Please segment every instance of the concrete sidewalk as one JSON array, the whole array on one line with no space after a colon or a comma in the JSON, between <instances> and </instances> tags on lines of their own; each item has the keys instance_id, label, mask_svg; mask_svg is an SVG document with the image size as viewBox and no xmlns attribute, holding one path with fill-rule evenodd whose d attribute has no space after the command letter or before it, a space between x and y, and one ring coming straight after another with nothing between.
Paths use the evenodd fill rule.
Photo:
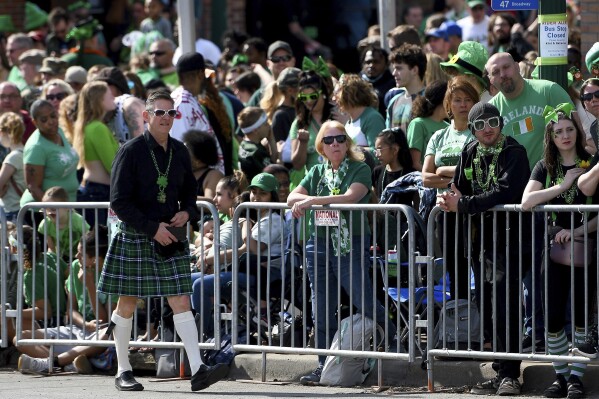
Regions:
<instances>
[{"instance_id":1,"label":"concrete sidewalk","mask_svg":"<svg viewBox=\"0 0 599 399\"><path fill-rule=\"evenodd\" d=\"M471 360L434 360L434 380L436 388L465 387L493 377L495 373L492 369L490 361L486 362ZM266 354L265 381L298 382L300 377L311 372L317 364L317 356L311 355ZM421 358L414 362L384 360L382 364L383 386L392 386L427 387L428 383L426 370L421 369ZM522 362L523 394L541 394L545 388L549 386L555 378L553 369L550 363ZM263 354L255 353L243 353L237 355L231 367L229 378L237 380L251 380L260 381L262 377ZM599 365L592 363L588 367L583 380L588 397L599 397ZM130 358L135 370L151 374L155 369L155 362L152 353L133 353ZM364 386L378 386L378 365L365 381ZM16 368L18 356L14 352L8 366Z\"/></svg>"}]
</instances>

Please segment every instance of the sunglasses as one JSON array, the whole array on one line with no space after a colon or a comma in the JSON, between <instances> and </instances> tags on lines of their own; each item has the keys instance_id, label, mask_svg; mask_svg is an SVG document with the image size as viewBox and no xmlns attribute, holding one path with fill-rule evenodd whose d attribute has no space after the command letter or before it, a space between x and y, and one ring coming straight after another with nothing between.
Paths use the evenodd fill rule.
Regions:
<instances>
[{"instance_id":1,"label":"sunglasses","mask_svg":"<svg viewBox=\"0 0 599 399\"><path fill-rule=\"evenodd\" d=\"M152 51L148 53L150 54L148 55L155 56L161 56L167 53L164 51Z\"/></svg>"},{"instance_id":2,"label":"sunglasses","mask_svg":"<svg viewBox=\"0 0 599 399\"><path fill-rule=\"evenodd\" d=\"M317 100L320 96L321 95L321 91L319 89L319 91L308 94L304 94L302 93L298 94L297 99L302 102L313 101Z\"/></svg>"},{"instance_id":3,"label":"sunglasses","mask_svg":"<svg viewBox=\"0 0 599 399\"><path fill-rule=\"evenodd\" d=\"M177 115L177 110L175 109L165 110L161 109L157 109L153 111L148 111L148 113L150 113L158 117L162 117L166 115L167 115L172 118L175 118Z\"/></svg>"},{"instance_id":4,"label":"sunglasses","mask_svg":"<svg viewBox=\"0 0 599 399\"><path fill-rule=\"evenodd\" d=\"M274 63L285 62L289 62L292 58L292 56L290 55L286 55L282 56L274 56L269 59Z\"/></svg>"},{"instance_id":5,"label":"sunglasses","mask_svg":"<svg viewBox=\"0 0 599 399\"><path fill-rule=\"evenodd\" d=\"M341 144L346 142L347 136L342 134L343 135L330 136L326 136L322 138L323 143L327 145L330 145L334 142L332 141L337 141L337 143Z\"/></svg>"},{"instance_id":6,"label":"sunglasses","mask_svg":"<svg viewBox=\"0 0 599 399\"><path fill-rule=\"evenodd\" d=\"M471 122L471 126L477 131L480 131L484 129L486 124L491 128L496 128L500 126L500 118L496 116L497 117L492 117L485 120L481 119Z\"/></svg>"},{"instance_id":7,"label":"sunglasses","mask_svg":"<svg viewBox=\"0 0 599 399\"><path fill-rule=\"evenodd\" d=\"M594 97L598 99L599 99L599 90L592 93L586 93L581 96L581 99L584 101L591 101L593 98Z\"/></svg>"},{"instance_id":8,"label":"sunglasses","mask_svg":"<svg viewBox=\"0 0 599 399\"><path fill-rule=\"evenodd\" d=\"M56 100L61 101L65 98L66 98L68 94L63 92L64 93L50 94L46 95L46 100L51 101Z\"/></svg>"}]
</instances>

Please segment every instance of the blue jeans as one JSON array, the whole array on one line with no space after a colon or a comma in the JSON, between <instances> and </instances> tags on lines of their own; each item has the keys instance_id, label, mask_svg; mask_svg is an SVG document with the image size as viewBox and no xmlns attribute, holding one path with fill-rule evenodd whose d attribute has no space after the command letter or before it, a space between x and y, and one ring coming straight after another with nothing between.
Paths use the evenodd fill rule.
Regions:
<instances>
[{"instance_id":1,"label":"blue jeans","mask_svg":"<svg viewBox=\"0 0 599 399\"><path fill-rule=\"evenodd\" d=\"M80 186L77 191L77 202L106 202L110 201L110 186L103 184L91 182L87 182L85 186ZM96 219L94 209L85 209L85 219L91 229L96 225ZM107 216L108 214L107 209L98 209L98 214L97 221L99 225L107 225Z\"/></svg>"},{"instance_id":2,"label":"blue jeans","mask_svg":"<svg viewBox=\"0 0 599 399\"><path fill-rule=\"evenodd\" d=\"M351 251L347 254L339 257L335 256L332 244L329 240L328 253L326 239L310 237L306 246L306 265L312 293L313 318L316 330L315 344L318 349L329 348L334 335L338 328L335 312L338 308L338 285L340 284L346 293L351 296L353 304L363 316L373 319L384 328L385 322L388 318L385 309L377 299L375 303L369 269L370 263L369 254L370 236L353 236ZM389 320L387 336L393 338L397 329L393 322ZM326 356L319 356L319 363L323 366ZM373 308L376 315L376 320L373 316ZM338 258L340 263L338 268Z\"/></svg>"}]
</instances>

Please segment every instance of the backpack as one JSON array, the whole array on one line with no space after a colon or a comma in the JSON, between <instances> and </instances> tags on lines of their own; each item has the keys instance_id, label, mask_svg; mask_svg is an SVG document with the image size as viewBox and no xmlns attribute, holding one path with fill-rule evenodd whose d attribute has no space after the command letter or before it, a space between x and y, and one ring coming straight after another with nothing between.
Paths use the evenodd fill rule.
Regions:
<instances>
[{"instance_id":1,"label":"backpack","mask_svg":"<svg viewBox=\"0 0 599 399\"><path fill-rule=\"evenodd\" d=\"M341 386L353 386L362 384L368 375L375 367L376 359L343 357L337 356L328 356L325 362L320 381L320 385ZM364 329L364 341L365 347L369 347L374 334L375 326L373 320L358 313L350 317L344 318L341 322L339 329L335 334L330 349L333 350L349 350L362 351L362 329ZM383 335L383 331L381 327L377 325L376 328L382 339ZM353 347L350 346L353 337ZM353 330L350 329L353 322Z\"/></svg>"},{"instance_id":2,"label":"backpack","mask_svg":"<svg viewBox=\"0 0 599 399\"><path fill-rule=\"evenodd\" d=\"M472 344L476 343L480 343L480 317L477 306L472 302L470 306L470 316L468 313L468 299L459 299L457 300L450 300L446 302L436 326L434 330L434 340L436 348L443 348L443 323L445 323L445 340L448 349L468 349L467 346L469 339ZM470 328L470 334L468 334L468 328ZM457 326L457 336L456 333L456 324Z\"/></svg>"},{"instance_id":3,"label":"backpack","mask_svg":"<svg viewBox=\"0 0 599 399\"><path fill-rule=\"evenodd\" d=\"M238 353L233 349L232 336L231 334L227 334L221 333L221 348L218 350L211 349L202 351L202 361L209 366L213 366L217 364L225 364L230 365ZM238 340L237 344L247 344L247 336L245 327L241 326L239 328ZM206 341L206 343L214 343L216 338L211 338Z\"/></svg>"}]
</instances>

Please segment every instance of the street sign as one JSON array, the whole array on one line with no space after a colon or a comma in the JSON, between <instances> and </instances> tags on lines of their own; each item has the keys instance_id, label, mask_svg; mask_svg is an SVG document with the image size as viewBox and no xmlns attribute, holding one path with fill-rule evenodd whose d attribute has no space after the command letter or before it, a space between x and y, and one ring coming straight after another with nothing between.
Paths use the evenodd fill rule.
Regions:
<instances>
[{"instance_id":1,"label":"street sign","mask_svg":"<svg viewBox=\"0 0 599 399\"><path fill-rule=\"evenodd\" d=\"M531 10L539 8L539 0L492 0L492 4L491 6L493 10L498 11L526 10Z\"/></svg>"}]
</instances>

